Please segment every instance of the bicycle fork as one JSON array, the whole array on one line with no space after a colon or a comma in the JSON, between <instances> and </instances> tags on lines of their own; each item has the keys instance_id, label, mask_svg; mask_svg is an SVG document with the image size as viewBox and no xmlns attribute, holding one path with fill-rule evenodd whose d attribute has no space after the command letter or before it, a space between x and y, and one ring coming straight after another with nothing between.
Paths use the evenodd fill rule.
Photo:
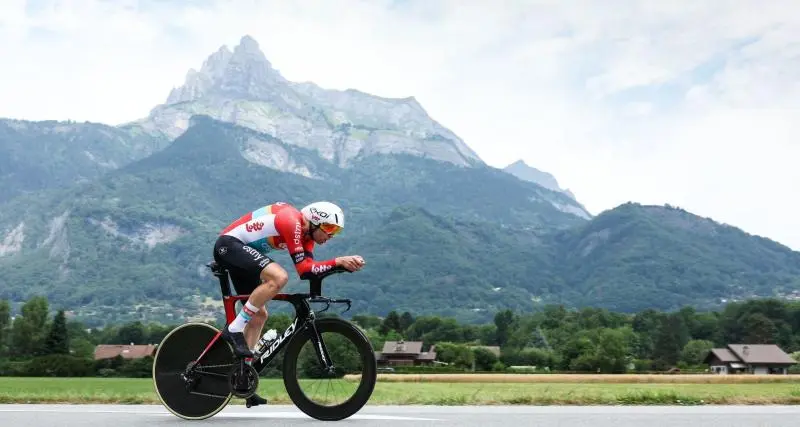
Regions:
<instances>
[{"instance_id":1,"label":"bicycle fork","mask_svg":"<svg viewBox=\"0 0 800 427\"><path fill-rule=\"evenodd\" d=\"M328 374L333 374L335 370L335 366L331 360L325 344L316 326L316 325L312 318L307 324L307 326L311 332L311 340L317 357L324 369Z\"/></svg>"}]
</instances>

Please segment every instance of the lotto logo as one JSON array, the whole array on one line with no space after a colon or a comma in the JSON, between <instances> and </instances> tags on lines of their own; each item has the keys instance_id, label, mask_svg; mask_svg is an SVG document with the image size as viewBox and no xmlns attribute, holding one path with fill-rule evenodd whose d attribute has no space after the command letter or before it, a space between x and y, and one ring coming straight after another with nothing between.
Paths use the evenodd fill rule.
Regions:
<instances>
[{"instance_id":1,"label":"lotto logo","mask_svg":"<svg viewBox=\"0 0 800 427\"><path fill-rule=\"evenodd\" d=\"M313 272L311 273L319 274L327 271L331 269L331 266L326 265L318 266L314 265L311 270Z\"/></svg>"},{"instance_id":2,"label":"lotto logo","mask_svg":"<svg viewBox=\"0 0 800 427\"><path fill-rule=\"evenodd\" d=\"M256 222L254 223L248 223L245 225L247 232L250 232L259 231L263 229L264 223L262 222Z\"/></svg>"}]
</instances>

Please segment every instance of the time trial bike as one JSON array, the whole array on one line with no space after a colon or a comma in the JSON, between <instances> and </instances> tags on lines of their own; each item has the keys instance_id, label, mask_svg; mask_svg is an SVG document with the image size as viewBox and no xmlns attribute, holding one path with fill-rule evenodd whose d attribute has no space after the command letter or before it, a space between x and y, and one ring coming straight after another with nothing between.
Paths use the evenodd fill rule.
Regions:
<instances>
[{"instance_id":1,"label":"time trial bike","mask_svg":"<svg viewBox=\"0 0 800 427\"><path fill-rule=\"evenodd\" d=\"M367 403L374 389L377 371L375 353L369 340L357 326L345 319L334 317L318 317L310 304L315 303L328 304L320 312L327 310L331 304L346 304L349 311L352 300L327 298L321 295L322 280L332 274L349 271L341 267L336 267L309 280L309 293L278 294L272 300L291 303L294 309L294 318L284 332L271 340L264 335L253 352L253 359L237 357L229 343L222 338L220 330L206 323L191 322L180 325L168 333L158 346L154 359L152 373L156 392L163 405L176 416L186 419L197 420L209 418L222 410L233 397L246 398L255 393L259 383L259 376L283 349L282 378L288 397L301 411L313 418L321 420L340 420L352 416ZM236 318L236 302L244 303L250 295L232 295L228 271L213 261L206 265L219 280L227 325ZM325 394L325 398L320 401L312 400L310 395ZM341 403L331 404L336 398L344 398Z\"/></svg>"}]
</instances>

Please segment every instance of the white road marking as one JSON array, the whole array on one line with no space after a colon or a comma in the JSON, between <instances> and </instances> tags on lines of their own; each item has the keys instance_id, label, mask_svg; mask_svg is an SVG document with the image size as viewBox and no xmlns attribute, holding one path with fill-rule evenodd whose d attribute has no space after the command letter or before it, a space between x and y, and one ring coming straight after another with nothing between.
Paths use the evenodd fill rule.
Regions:
<instances>
[{"instance_id":1,"label":"white road marking","mask_svg":"<svg viewBox=\"0 0 800 427\"><path fill-rule=\"evenodd\" d=\"M213 418L221 417L222 418L251 418L255 417L260 418L312 418L301 412L241 412L227 413L223 411L214 416ZM396 420L419 421L440 421L440 419L411 417L371 414L355 414L347 419L381 420ZM175 415L169 414L167 414L173 416Z\"/></svg>"},{"instance_id":2,"label":"white road marking","mask_svg":"<svg viewBox=\"0 0 800 427\"><path fill-rule=\"evenodd\" d=\"M173 414L156 411L158 412L138 411L116 410L101 410L77 408L68 410L62 409L45 409L37 408L33 409L27 408L12 409L0 408L0 412L39 412L62 413L115 413L138 414L171 415Z\"/></svg>"},{"instance_id":3,"label":"white road marking","mask_svg":"<svg viewBox=\"0 0 800 427\"><path fill-rule=\"evenodd\" d=\"M38 407L34 409L30 408L0 408L0 412L39 412L62 413L115 413L141 415L155 415L179 418L173 414L165 411L123 410L81 408L79 405L74 407L47 409ZM253 409L238 411L232 407L233 411L225 409L211 418L270 418L299 419L303 418L314 419L301 412L253 412L259 409ZM347 419L380 420L417 421L442 421L441 419L412 417L372 414L359 414L357 413Z\"/></svg>"}]
</instances>

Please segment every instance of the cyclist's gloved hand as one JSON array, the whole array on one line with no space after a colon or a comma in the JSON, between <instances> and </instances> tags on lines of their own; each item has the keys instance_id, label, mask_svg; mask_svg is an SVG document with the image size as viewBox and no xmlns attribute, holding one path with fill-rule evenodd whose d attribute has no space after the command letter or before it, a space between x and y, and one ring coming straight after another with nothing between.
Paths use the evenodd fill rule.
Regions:
<instances>
[{"instance_id":1,"label":"cyclist's gloved hand","mask_svg":"<svg viewBox=\"0 0 800 427\"><path fill-rule=\"evenodd\" d=\"M360 270L365 264L364 260L361 256L356 255L352 256L345 256L336 258L336 265L344 268L351 272Z\"/></svg>"}]
</instances>

